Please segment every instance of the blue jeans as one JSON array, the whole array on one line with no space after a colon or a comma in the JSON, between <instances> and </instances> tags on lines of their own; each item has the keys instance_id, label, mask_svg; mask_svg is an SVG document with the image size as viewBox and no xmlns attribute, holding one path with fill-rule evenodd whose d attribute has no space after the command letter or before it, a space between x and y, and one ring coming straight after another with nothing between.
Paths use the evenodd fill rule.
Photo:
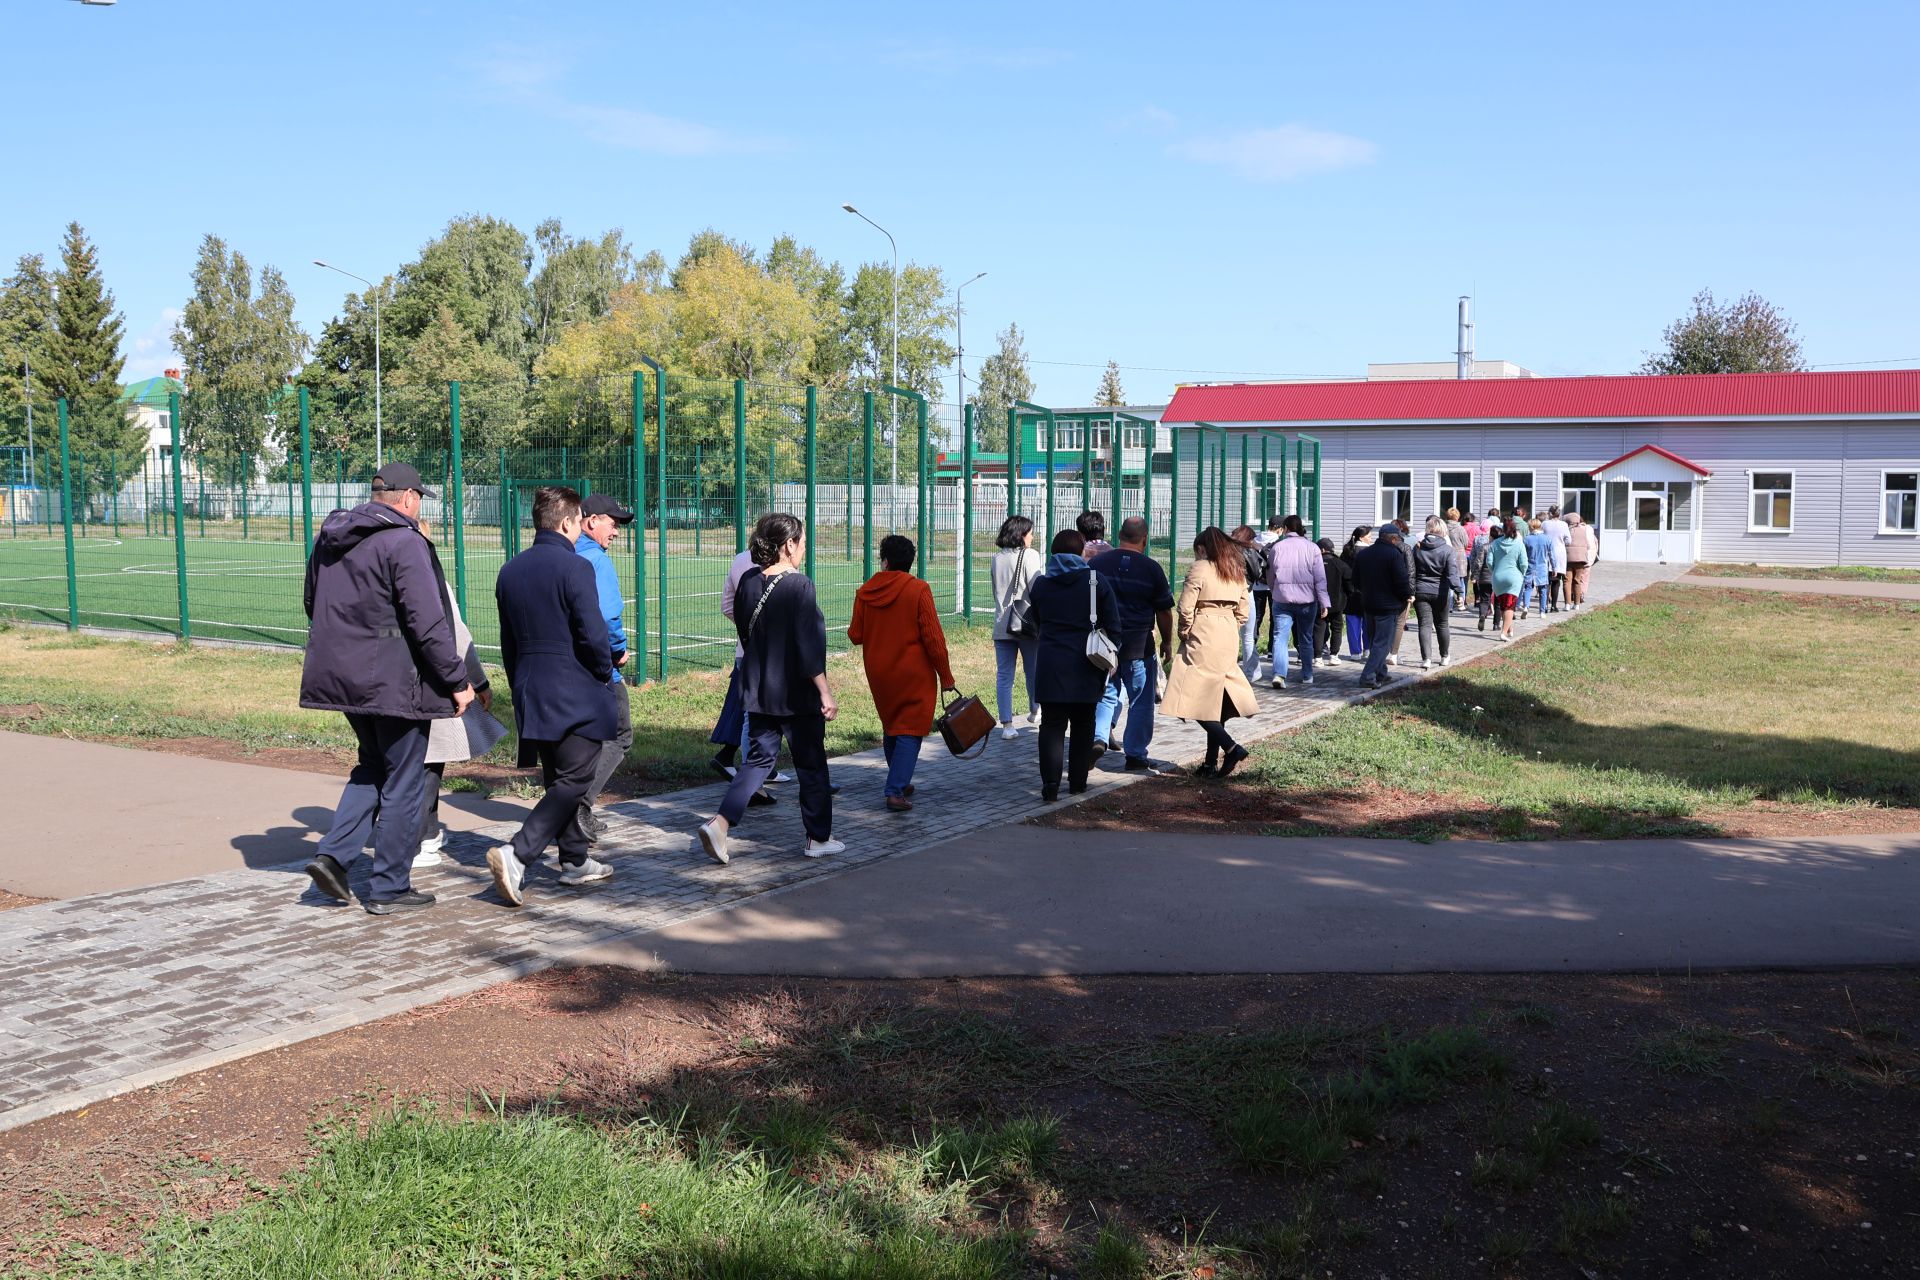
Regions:
<instances>
[{"instance_id":1,"label":"blue jeans","mask_svg":"<svg viewBox=\"0 0 1920 1280\"><path fill-rule=\"evenodd\" d=\"M1095 741L1106 741L1110 733L1124 692L1128 707L1123 739L1126 759L1141 760L1147 759L1154 729L1156 678L1157 665L1149 656L1122 662L1110 679L1095 712Z\"/></svg>"},{"instance_id":2,"label":"blue jeans","mask_svg":"<svg viewBox=\"0 0 1920 1280\"><path fill-rule=\"evenodd\" d=\"M999 722L1003 725L1010 724L1013 718L1014 669L1016 661L1023 667L1030 710L1037 711L1039 705L1034 697L1034 666L1037 655L1037 636L1006 640L998 639L994 641L996 660L996 701Z\"/></svg>"},{"instance_id":3,"label":"blue jeans","mask_svg":"<svg viewBox=\"0 0 1920 1280\"><path fill-rule=\"evenodd\" d=\"M883 740L883 753L888 769L884 792L887 797L904 797L913 779L923 739L919 736L901 735L884 735Z\"/></svg>"},{"instance_id":4,"label":"blue jeans","mask_svg":"<svg viewBox=\"0 0 1920 1280\"><path fill-rule=\"evenodd\" d=\"M1367 614L1368 646L1367 659L1360 676L1363 682L1384 677L1386 668L1386 657L1393 651L1399 636L1402 613Z\"/></svg>"},{"instance_id":5,"label":"blue jeans","mask_svg":"<svg viewBox=\"0 0 1920 1280\"><path fill-rule=\"evenodd\" d=\"M1300 604L1277 601L1272 606L1275 619L1275 640L1271 655L1273 674L1284 677L1287 671L1285 652L1287 641L1282 637L1289 632L1301 665L1300 680L1311 679L1313 672L1314 644L1313 636L1320 609L1316 601Z\"/></svg>"},{"instance_id":6,"label":"blue jeans","mask_svg":"<svg viewBox=\"0 0 1920 1280\"><path fill-rule=\"evenodd\" d=\"M1547 610L1550 597L1550 581L1543 580L1529 585L1522 599L1523 606L1530 605L1538 612L1544 614Z\"/></svg>"}]
</instances>

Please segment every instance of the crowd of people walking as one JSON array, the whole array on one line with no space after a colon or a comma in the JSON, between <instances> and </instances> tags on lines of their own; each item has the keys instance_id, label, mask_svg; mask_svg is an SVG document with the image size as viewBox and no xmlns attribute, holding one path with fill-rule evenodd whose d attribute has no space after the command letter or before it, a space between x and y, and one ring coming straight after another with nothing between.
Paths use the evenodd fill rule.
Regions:
<instances>
[{"instance_id":1,"label":"crowd of people walking","mask_svg":"<svg viewBox=\"0 0 1920 1280\"><path fill-rule=\"evenodd\" d=\"M1457 509L1426 518L1417 539L1406 519L1355 528L1343 546L1310 537L1299 515L1270 518L1266 528L1201 529L1177 593L1150 550L1148 521L1130 516L1110 533L1102 512L1086 511L1036 551L1033 521L1016 514L999 526L991 568L998 737L1036 732L1039 794L1047 802L1086 791L1095 762L1118 750L1128 771L1175 771L1150 753L1158 716L1194 722L1207 739L1200 777L1228 778L1249 755L1228 726L1257 714L1254 684L1314 686L1317 668L1359 661L1362 688L1386 685L1412 618L1423 669L1450 665L1452 616L1472 608L1481 629L1509 641L1516 616L1580 608L1599 543L1577 513L1532 518L1525 509L1463 520ZM434 897L412 888L410 870L436 862L446 836L436 817L444 764L485 754L507 730L491 716L492 689L418 510L429 492L412 466L390 463L374 477L370 502L327 517L308 563L304 601L311 620L300 705L344 712L360 746L330 832L305 870L322 894L349 901L346 867L371 844L374 868L363 906L376 915L428 906ZM599 884L614 873L593 851L608 829L593 804L634 741L621 670L629 656L621 590L608 551L635 515L607 497L546 485L534 493L532 545L506 562L495 583L503 667L512 692L521 766L539 766L546 791L511 839L486 851L498 896L520 906L532 868L545 860L565 887ZM839 708L829 677L826 623L805 565L807 530L796 516L763 515L727 573L720 606L737 638L725 701L710 738L727 791L694 838L711 859L729 863L731 835L751 808L777 804L767 784L795 780L806 858L839 854L825 732ZM897 533L879 542L880 569L857 590L846 640L857 647L881 727L885 776L877 801L890 812L914 809L916 767L944 697L959 693L932 588L913 572L921 549ZM1025 682L1027 713L1016 719L1015 675ZM776 769L783 747L792 763L791 780Z\"/></svg>"}]
</instances>

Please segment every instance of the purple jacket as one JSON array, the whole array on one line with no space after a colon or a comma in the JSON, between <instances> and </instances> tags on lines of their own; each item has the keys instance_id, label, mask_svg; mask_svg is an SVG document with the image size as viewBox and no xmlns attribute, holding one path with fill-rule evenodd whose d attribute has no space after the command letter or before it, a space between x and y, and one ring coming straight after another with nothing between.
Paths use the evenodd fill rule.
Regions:
<instances>
[{"instance_id":1,"label":"purple jacket","mask_svg":"<svg viewBox=\"0 0 1920 1280\"><path fill-rule=\"evenodd\" d=\"M432 546L413 521L389 506L370 502L355 508L335 510L324 520L307 565L303 604L310 619L300 692L301 707L426 721L454 716L451 692L468 684L469 672L448 617L444 576Z\"/></svg>"},{"instance_id":2,"label":"purple jacket","mask_svg":"<svg viewBox=\"0 0 1920 1280\"><path fill-rule=\"evenodd\" d=\"M1319 547L1307 538L1290 533L1266 547L1268 566L1268 582L1273 603L1302 605L1316 603L1323 609L1330 608L1324 561Z\"/></svg>"}]
</instances>

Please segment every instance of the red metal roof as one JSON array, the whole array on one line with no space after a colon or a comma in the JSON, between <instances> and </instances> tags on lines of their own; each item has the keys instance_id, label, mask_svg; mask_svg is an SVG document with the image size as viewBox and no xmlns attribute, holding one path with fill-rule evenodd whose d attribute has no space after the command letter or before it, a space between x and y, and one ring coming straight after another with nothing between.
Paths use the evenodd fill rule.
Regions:
<instances>
[{"instance_id":1,"label":"red metal roof","mask_svg":"<svg viewBox=\"0 0 1920 1280\"><path fill-rule=\"evenodd\" d=\"M1652 452L1703 476L1712 476L1712 471L1659 446L1650 443L1645 444L1610 462L1591 470L1588 474L1596 476L1644 452Z\"/></svg>"},{"instance_id":2,"label":"red metal roof","mask_svg":"<svg viewBox=\"0 0 1920 1280\"><path fill-rule=\"evenodd\" d=\"M1169 423L1313 422L1318 423L1429 421L1650 420L1873 415L1920 415L1920 368L1877 371L1413 380L1191 385L1179 387L1162 419Z\"/></svg>"}]
</instances>

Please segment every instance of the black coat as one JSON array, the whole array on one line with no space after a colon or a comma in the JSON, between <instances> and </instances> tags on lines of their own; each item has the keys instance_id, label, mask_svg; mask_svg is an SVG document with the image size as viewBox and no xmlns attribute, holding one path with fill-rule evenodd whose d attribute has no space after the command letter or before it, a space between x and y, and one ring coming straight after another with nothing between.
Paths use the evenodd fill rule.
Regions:
<instances>
[{"instance_id":1,"label":"black coat","mask_svg":"<svg viewBox=\"0 0 1920 1280\"><path fill-rule=\"evenodd\" d=\"M1457 585L1454 558L1454 546L1444 535L1427 535L1414 548L1415 572L1414 583L1415 597L1421 599L1439 599L1454 594Z\"/></svg>"},{"instance_id":2,"label":"black coat","mask_svg":"<svg viewBox=\"0 0 1920 1280\"><path fill-rule=\"evenodd\" d=\"M1346 613L1352 575L1352 567L1338 555L1322 551L1326 577L1330 614Z\"/></svg>"},{"instance_id":3,"label":"black coat","mask_svg":"<svg viewBox=\"0 0 1920 1280\"><path fill-rule=\"evenodd\" d=\"M468 670L448 617L444 576L432 546L413 520L391 507L373 502L333 512L324 520L305 570L304 605L310 624L300 688L301 707L423 720L453 717L452 692L468 684Z\"/></svg>"},{"instance_id":4,"label":"black coat","mask_svg":"<svg viewBox=\"0 0 1920 1280\"><path fill-rule=\"evenodd\" d=\"M1358 597L1359 612L1369 615L1398 614L1404 610L1414 591L1406 555L1401 544L1381 539L1357 552L1354 562L1352 589Z\"/></svg>"},{"instance_id":5,"label":"black coat","mask_svg":"<svg viewBox=\"0 0 1920 1280\"><path fill-rule=\"evenodd\" d=\"M495 593L500 615L502 657L513 698L518 732L522 742L556 742L572 734L602 742L616 734L616 698L625 694L609 685L612 673L609 633L599 603L593 567L560 533L539 530L530 546L507 562L499 572Z\"/></svg>"},{"instance_id":6,"label":"black coat","mask_svg":"<svg viewBox=\"0 0 1920 1280\"><path fill-rule=\"evenodd\" d=\"M1086 658L1086 642L1091 629L1089 586L1090 569L1084 569L1036 578L1030 586L1031 616L1039 634L1033 693L1040 703L1096 703L1101 699L1108 676ZM1113 587L1101 576L1095 585L1098 625L1118 641L1119 609Z\"/></svg>"}]
</instances>

